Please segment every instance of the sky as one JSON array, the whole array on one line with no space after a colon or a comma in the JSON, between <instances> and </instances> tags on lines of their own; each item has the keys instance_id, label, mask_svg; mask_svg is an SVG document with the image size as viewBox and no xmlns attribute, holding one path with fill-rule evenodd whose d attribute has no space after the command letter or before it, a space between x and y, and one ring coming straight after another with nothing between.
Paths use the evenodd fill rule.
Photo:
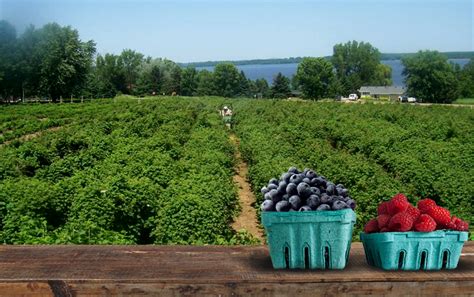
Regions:
<instances>
[{"instance_id":1,"label":"sky","mask_svg":"<svg viewBox=\"0 0 474 297\"><path fill-rule=\"evenodd\" d=\"M129 0L0 0L0 18L12 23L20 35L29 23L37 27L52 22L77 29L82 40L95 40L98 53L119 53L124 49L133 49L148 56L167 58L177 62L186 62L294 57L299 56L322 56L331 55L334 44L355 40L369 42L383 52L414 52L425 49L444 51L474 51L473 26L474 0L323 0L319 1L289 0L177 0L173 1Z\"/></svg>"}]
</instances>

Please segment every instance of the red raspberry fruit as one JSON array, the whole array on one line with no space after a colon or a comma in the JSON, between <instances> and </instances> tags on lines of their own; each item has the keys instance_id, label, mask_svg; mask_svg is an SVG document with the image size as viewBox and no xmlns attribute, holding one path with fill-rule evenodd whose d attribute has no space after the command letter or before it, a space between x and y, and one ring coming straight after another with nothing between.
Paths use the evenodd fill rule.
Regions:
<instances>
[{"instance_id":1,"label":"red raspberry fruit","mask_svg":"<svg viewBox=\"0 0 474 297\"><path fill-rule=\"evenodd\" d=\"M420 232L430 232L435 230L437 225L436 224L435 220L433 218L426 214L421 214L417 220L414 224L414 230Z\"/></svg>"},{"instance_id":2,"label":"red raspberry fruit","mask_svg":"<svg viewBox=\"0 0 474 297\"><path fill-rule=\"evenodd\" d=\"M377 215L388 214L389 214L388 210L387 206L388 207L389 202L387 201L386 201L379 204L377 213L379 214Z\"/></svg>"},{"instance_id":3,"label":"red raspberry fruit","mask_svg":"<svg viewBox=\"0 0 474 297\"><path fill-rule=\"evenodd\" d=\"M453 215L450 225L454 227L453 229L457 231L468 231L469 227L468 223L454 216Z\"/></svg>"},{"instance_id":4,"label":"red raspberry fruit","mask_svg":"<svg viewBox=\"0 0 474 297\"><path fill-rule=\"evenodd\" d=\"M413 221L416 221L420 215L421 214L420 210L414 207L413 205L409 204L406 210L407 213L412 217Z\"/></svg>"},{"instance_id":5,"label":"red raspberry fruit","mask_svg":"<svg viewBox=\"0 0 474 297\"><path fill-rule=\"evenodd\" d=\"M377 219L379 229L381 229L385 227L388 227L389 222L391 218L391 216L387 214L382 214L378 216Z\"/></svg>"},{"instance_id":6,"label":"red raspberry fruit","mask_svg":"<svg viewBox=\"0 0 474 297\"><path fill-rule=\"evenodd\" d=\"M431 199L427 198L419 201L418 202L417 206L421 213L427 213L429 209L433 208L433 207L437 206L435 201Z\"/></svg>"},{"instance_id":7,"label":"red raspberry fruit","mask_svg":"<svg viewBox=\"0 0 474 297\"><path fill-rule=\"evenodd\" d=\"M378 232L379 230L378 226L377 219L372 219L365 225L364 230L365 233L371 233Z\"/></svg>"},{"instance_id":8,"label":"red raspberry fruit","mask_svg":"<svg viewBox=\"0 0 474 297\"><path fill-rule=\"evenodd\" d=\"M387 227L383 227L385 228L380 229L380 232L390 232L390 231Z\"/></svg>"},{"instance_id":9,"label":"red raspberry fruit","mask_svg":"<svg viewBox=\"0 0 474 297\"><path fill-rule=\"evenodd\" d=\"M412 217L406 212L400 212L396 214L390 219L390 220L388 228L392 231L396 231L405 232L411 230L413 223L414 222Z\"/></svg>"},{"instance_id":10,"label":"red raspberry fruit","mask_svg":"<svg viewBox=\"0 0 474 297\"><path fill-rule=\"evenodd\" d=\"M442 207L438 206L434 206L436 207L428 208L427 210L427 214L431 216L439 226L447 226L451 221L451 217L450 212L446 209Z\"/></svg>"},{"instance_id":11,"label":"red raspberry fruit","mask_svg":"<svg viewBox=\"0 0 474 297\"><path fill-rule=\"evenodd\" d=\"M404 194L398 193L400 194L397 194L390 200L388 205L387 206L388 213L391 215L394 215L398 213L403 212L408 208L409 203L406 196Z\"/></svg>"}]
</instances>

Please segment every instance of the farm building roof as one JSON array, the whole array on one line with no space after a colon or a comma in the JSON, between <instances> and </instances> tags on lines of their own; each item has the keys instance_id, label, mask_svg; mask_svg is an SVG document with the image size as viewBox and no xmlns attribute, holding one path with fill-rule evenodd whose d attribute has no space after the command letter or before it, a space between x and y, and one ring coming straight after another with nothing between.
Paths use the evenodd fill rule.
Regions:
<instances>
[{"instance_id":1,"label":"farm building roof","mask_svg":"<svg viewBox=\"0 0 474 297\"><path fill-rule=\"evenodd\" d=\"M367 93L381 95L401 95L405 93L406 92L406 88L405 87L395 86L362 86L359 90L360 93Z\"/></svg>"}]
</instances>

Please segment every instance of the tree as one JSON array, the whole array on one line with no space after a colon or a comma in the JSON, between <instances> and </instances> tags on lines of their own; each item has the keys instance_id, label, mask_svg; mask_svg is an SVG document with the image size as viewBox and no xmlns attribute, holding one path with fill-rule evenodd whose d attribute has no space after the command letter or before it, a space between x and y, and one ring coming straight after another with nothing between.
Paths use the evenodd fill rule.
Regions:
<instances>
[{"instance_id":1,"label":"tree","mask_svg":"<svg viewBox=\"0 0 474 297\"><path fill-rule=\"evenodd\" d=\"M459 71L458 75L459 79L458 78L459 84L459 95L464 98L473 98L474 96L474 58L471 58L469 62Z\"/></svg>"},{"instance_id":2,"label":"tree","mask_svg":"<svg viewBox=\"0 0 474 297\"><path fill-rule=\"evenodd\" d=\"M87 74L92 63L92 58L95 52L95 43L92 41L82 42L79 38L78 32L70 27L62 27L55 23L51 23L44 26L34 34L39 35L37 44L33 54L34 66L39 74L39 83L40 93L47 95L55 101L61 96L67 96L72 95L73 90L84 84L87 78Z\"/></svg>"},{"instance_id":3,"label":"tree","mask_svg":"<svg viewBox=\"0 0 474 297\"><path fill-rule=\"evenodd\" d=\"M197 76L197 95L199 96L203 96L216 95L216 93L214 83L214 77L213 73L207 70L199 70Z\"/></svg>"},{"instance_id":4,"label":"tree","mask_svg":"<svg viewBox=\"0 0 474 297\"><path fill-rule=\"evenodd\" d=\"M239 95L240 89L241 77L237 69L233 64L229 63L220 63L215 66L213 77L215 91L215 95L226 97L235 97Z\"/></svg>"},{"instance_id":5,"label":"tree","mask_svg":"<svg viewBox=\"0 0 474 297\"><path fill-rule=\"evenodd\" d=\"M286 77L280 72L274 77L273 82L271 89L271 93L273 98L287 98L291 93L290 84L290 80Z\"/></svg>"},{"instance_id":6,"label":"tree","mask_svg":"<svg viewBox=\"0 0 474 297\"><path fill-rule=\"evenodd\" d=\"M108 54L103 55L97 55L95 65L92 71L92 76L90 77L89 84L93 84L93 86L89 86L95 93L94 97L104 98L113 97L119 92L123 93L127 91L126 84L125 73L122 61L118 55Z\"/></svg>"},{"instance_id":7,"label":"tree","mask_svg":"<svg viewBox=\"0 0 474 297\"><path fill-rule=\"evenodd\" d=\"M258 79L255 81L256 97L259 98L269 98L271 97L271 93L269 85L266 79L260 78L262 79Z\"/></svg>"},{"instance_id":8,"label":"tree","mask_svg":"<svg viewBox=\"0 0 474 297\"><path fill-rule=\"evenodd\" d=\"M297 69L296 80L305 98L316 99L331 97L331 85L334 84L336 79L333 70L333 64L324 58L304 58L299 64Z\"/></svg>"},{"instance_id":9,"label":"tree","mask_svg":"<svg viewBox=\"0 0 474 297\"><path fill-rule=\"evenodd\" d=\"M449 64L445 56L436 51L419 51L417 54L402 58L402 62L405 68L403 72L408 93L427 102L442 103L449 103L456 99L458 94L458 85L453 65Z\"/></svg>"},{"instance_id":10,"label":"tree","mask_svg":"<svg viewBox=\"0 0 474 297\"><path fill-rule=\"evenodd\" d=\"M181 95L186 96L193 96L197 94L198 82L198 73L194 67L188 67L182 70L181 81Z\"/></svg>"},{"instance_id":11,"label":"tree","mask_svg":"<svg viewBox=\"0 0 474 297\"><path fill-rule=\"evenodd\" d=\"M143 54L134 51L130 49L124 49L119 57L119 62L123 67L124 74L125 78L126 90L127 93L132 93L135 86L138 75L138 71L141 64L144 60Z\"/></svg>"},{"instance_id":12,"label":"tree","mask_svg":"<svg viewBox=\"0 0 474 297\"><path fill-rule=\"evenodd\" d=\"M0 97L6 98L8 95L12 95L17 90L18 82L15 76L15 65L21 60L17 53L16 31L14 27L9 23L2 20L0 23Z\"/></svg>"},{"instance_id":13,"label":"tree","mask_svg":"<svg viewBox=\"0 0 474 297\"><path fill-rule=\"evenodd\" d=\"M362 85L390 85L391 81L387 75L387 66L380 66L380 52L369 43L353 41L350 41L344 44L336 44L333 49L333 55L331 60L336 70L337 77L341 83L344 93L347 94L356 92Z\"/></svg>"},{"instance_id":14,"label":"tree","mask_svg":"<svg viewBox=\"0 0 474 297\"><path fill-rule=\"evenodd\" d=\"M242 70L239 75L239 89L238 96L241 97L250 97L251 89L251 83L249 83L249 81L246 77L244 72Z\"/></svg>"}]
</instances>

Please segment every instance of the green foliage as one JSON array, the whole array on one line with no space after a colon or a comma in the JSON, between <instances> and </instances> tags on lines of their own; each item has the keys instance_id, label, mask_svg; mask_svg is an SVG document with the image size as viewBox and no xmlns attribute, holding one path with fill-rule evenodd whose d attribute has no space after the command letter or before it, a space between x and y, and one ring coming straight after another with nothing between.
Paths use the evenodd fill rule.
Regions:
<instances>
[{"instance_id":1,"label":"green foliage","mask_svg":"<svg viewBox=\"0 0 474 297\"><path fill-rule=\"evenodd\" d=\"M272 98L277 98L281 99L286 98L291 94L290 84L290 80L286 77L280 72L274 77L271 89L271 94Z\"/></svg>"},{"instance_id":2,"label":"green foliage","mask_svg":"<svg viewBox=\"0 0 474 297\"><path fill-rule=\"evenodd\" d=\"M474 58L471 58L469 62L464 66L462 70L458 72L457 77L458 75L459 87L459 95L464 98L469 98L467 97L473 98L474 96Z\"/></svg>"},{"instance_id":3,"label":"green foliage","mask_svg":"<svg viewBox=\"0 0 474 297\"><path fill-rule=\"evenodd\" d=\"M350 41L344 44L336 44L333 49L333 55L331 60L336 70L337 77L342 84L343 94L355 93L362 85L391 85L390 74L387 66L381 66L380 61L380 52L369 43L353 41Z\"/></svg>"},{"instance_id":4,"label":"green foliage","mask_svg":"<svg viewBox=\"0 0 474 297\"><path fill-rule=\"evenodd\" d=\"M219 96L228 97L235 97L239 95L240 91L241 76L237 69L233 64L227 63L221 63L216 65L213 73L213 83L214 87L215 95Z\"/></svg>"},{"instance_id":5,"label":"green foliage","mask_svg":"<svg viewBox=\"0 0 474 297\"><path fill-rule=\"evenodd\" d=\"M323 58L304 58L298 66L297 73L295 78L305 98L318 99L332 97L337 94L332 92L336 81L335 75L333 71L333 66L330 62Z\"/></svg>"},{"instance_id":6,"label":"green foliage","mask_svg":"<svg viewBox=\"0 0 474 297\"><path fill-rule=\"evenodd\" d=\"M412 96L414 96L426 102L443 103L450 103L458 97L458 83L453 65L449 64L446 57L436 51L419 51L416 55L401 59L405 67L403 73L405 76L405 80L407 87L407 92Z\"/></svg>"}]
</instances>

